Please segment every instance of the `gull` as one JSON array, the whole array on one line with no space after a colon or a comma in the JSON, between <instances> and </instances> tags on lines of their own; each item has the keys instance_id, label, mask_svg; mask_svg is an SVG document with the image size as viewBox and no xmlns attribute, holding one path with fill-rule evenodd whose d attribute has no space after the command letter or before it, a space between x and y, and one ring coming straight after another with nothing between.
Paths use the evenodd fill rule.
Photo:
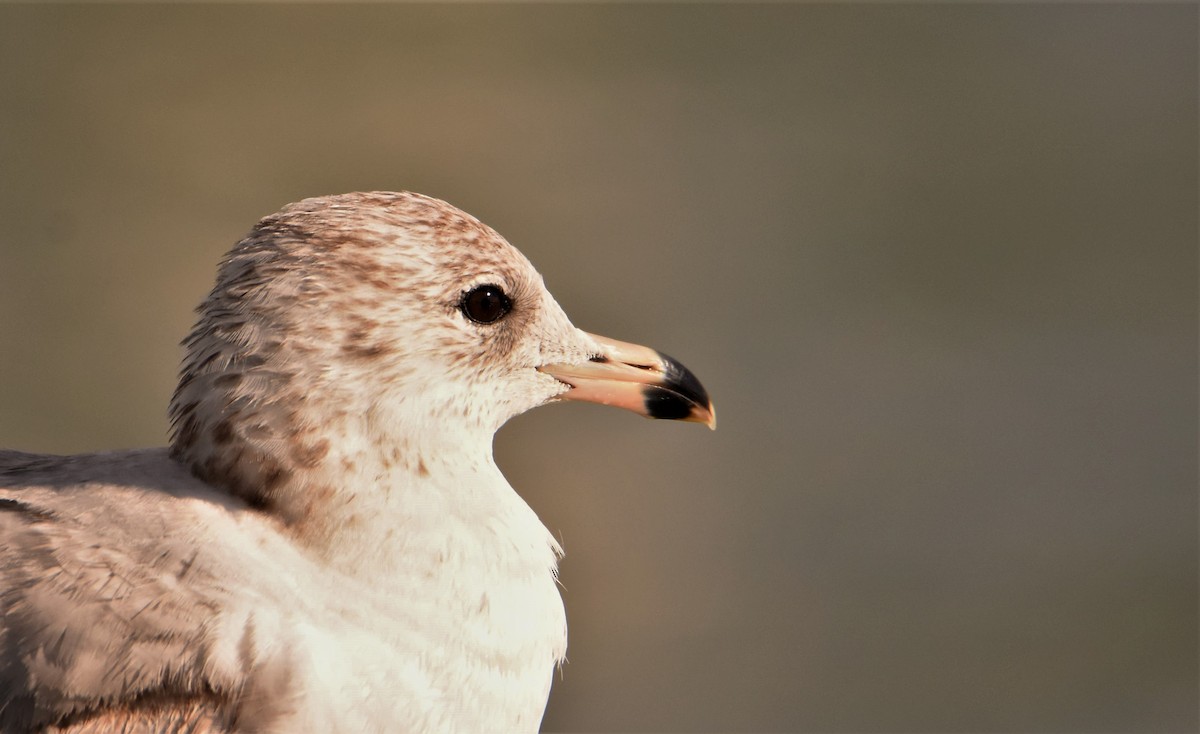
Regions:
<instances>
[{"instance_id":1,"label":"gull","mask_svg":"<svg viewBox=\"0 0 1200 734\"><path fill-rule=\"evenodd\" d=\"M716 424L714 411L702 384L678 362L652 349L589 334L573 326L528 261L491 228L443 201L412 193L372 192L305 199L265 218L222 260L214 289L200 306L169 410L173 425L169 447L66 456L0 451L0 732L536 732L567 640L564 609L556 584L560 545L496 467L492 436L510 417L559 399L598 402L653 417Z\"/></svg>"}]
</instances>

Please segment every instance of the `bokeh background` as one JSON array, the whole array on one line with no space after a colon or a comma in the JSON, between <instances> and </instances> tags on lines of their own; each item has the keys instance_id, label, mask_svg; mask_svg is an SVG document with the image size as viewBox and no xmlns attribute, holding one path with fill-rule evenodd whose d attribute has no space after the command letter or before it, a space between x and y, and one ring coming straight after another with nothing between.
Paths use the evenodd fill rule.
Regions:
<instances>
[{"instance_id":1,"label":"bokeh background","mask_svg":"<svg viewBox=\"0 0 1200 734\"><path fill-rule=\"evenodd\" d=\"M1197 549L1197 6L1181 5L494 5L0 6L0 445L50 453L162 444L181 339L224 251L260 217L302 196L362 189L411 189L444 198L489 222L532 258L577 326L660 348L691 366L714 394L721 422L717 433L577 404L547 408L514 420L496 439L500 465L567 548L562 577L571 628L570 661L555 684L544 728L562 731L1197 731L1198 724Z\"/></svg>"}]
</instances>

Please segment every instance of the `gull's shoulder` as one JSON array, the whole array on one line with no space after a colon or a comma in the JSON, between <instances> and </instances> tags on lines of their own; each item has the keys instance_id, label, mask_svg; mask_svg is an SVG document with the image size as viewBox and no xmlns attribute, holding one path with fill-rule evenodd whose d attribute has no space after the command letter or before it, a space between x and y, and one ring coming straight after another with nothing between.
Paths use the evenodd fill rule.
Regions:
<instances>
[{"instance_id":1,"label":"gull's shoulder","mask_svg":"<svg viewBox=\"0 0 1200 734\"><path fill-rule=\"evenodd\" d=\"M198 481L160 449L67 456L53 456L0 450L0 731L23 731L58 725L71 732L140 731L224 731L233 726L234 698L243 698L248 686L273 684L263 645L268 641L258 609L289 594L277 567L287 559L266 559L273 538L269 525L238 501ZM239 718L269 715L240 707Z\"/></svg>"},{"instance_id":2,"label":"gull's shoulder","mask_svg":"<svg viewBox=\"0 0 1200 734\"><path fill-rule=\"evenodd\" d=\"M0 492L7 494L15 492L36 492L39 496L56 497L58 502L103 502L143 495L146 502L192 496L233 508L237 504L229 497L196 478L184 467L169 456L166 447L68 455L43 454L4 449L0 449Z\"/></svg>"}]
</instances>

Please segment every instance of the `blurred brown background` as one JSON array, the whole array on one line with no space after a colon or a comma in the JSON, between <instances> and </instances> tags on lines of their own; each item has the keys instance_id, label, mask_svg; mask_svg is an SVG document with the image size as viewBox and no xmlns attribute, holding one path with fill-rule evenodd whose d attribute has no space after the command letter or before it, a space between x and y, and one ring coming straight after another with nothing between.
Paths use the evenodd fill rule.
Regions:
<instances>
[{"instance_id":1,"label":"blurred brown background","mask_svg":"<svg viewBox=\"0 0 1200 734\"><path fill-rule=\"evenodd\" d=\"M411 189L444 198L488 221L529 256L579 327L663 348L693 368L716 397L719 432L575 405L547 408L515 420L496 440L500 464L568 550L562 574L571 628L570 660L553 692L544 727L564 731L1193 731L1197 730L1197 7L1193 5L465 5L371 6L0 6L0 445L50 453L162 444L181 339L224 251L260 217L302 196L362 189Z\"/></svg>"}]
</instances>

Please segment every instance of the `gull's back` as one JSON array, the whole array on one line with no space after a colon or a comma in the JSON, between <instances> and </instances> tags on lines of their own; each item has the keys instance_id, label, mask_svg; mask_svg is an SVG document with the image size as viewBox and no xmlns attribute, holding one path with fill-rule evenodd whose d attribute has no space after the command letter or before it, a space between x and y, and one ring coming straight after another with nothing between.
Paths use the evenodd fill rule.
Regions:
<instances>
[{"instance_id":1,"label":"gull's back","mask_svg":"<svg viewBox=\"0 0 1200 734\"><path fill-rule=\"evenodd\" d=\"M0 450L0 731L145 732L224 732L233 729L232 695L245 687L252 640L228 628L230 613L255 601L246 592L280 593L265 576L235 597L228 582L229 550L203 541L203 533L238 509L239 502L212 492L159 449L61 457ZM273 712L243 707L241 726Z\"/></svg>"}]
</instances>

